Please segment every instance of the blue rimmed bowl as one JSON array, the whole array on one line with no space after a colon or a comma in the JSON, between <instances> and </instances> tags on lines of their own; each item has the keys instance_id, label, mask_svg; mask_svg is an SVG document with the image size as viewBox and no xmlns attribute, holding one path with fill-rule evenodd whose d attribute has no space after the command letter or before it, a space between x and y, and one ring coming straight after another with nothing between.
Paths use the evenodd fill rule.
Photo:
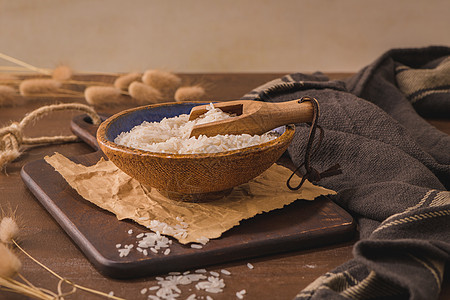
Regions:
<instances>
[{"instance_id":1,"label":"blue rimmed bowl","mask_svg":"<svg viewBox=\"0 0 450 300\"><path fill-rule=\"evenodd\" d=\"M116 144L113 140L121 133L130 130L144 121L153 122L183 114L189 114L192 107L206 103L164 103L139 107L123 111L112 116L101 124L97 132L97 140L100 147L107 157L120 169L143 184L155 188L162 194L173 199L196 202L217 199L230 192L233 187L247 182L259 175L275 163L286 150L294 135L295 127L291 124L280 129L282 134L277 138L271 141L251 147L219 153L197 154L175 154L151 152Z\"/></svg>"}]
</instances>

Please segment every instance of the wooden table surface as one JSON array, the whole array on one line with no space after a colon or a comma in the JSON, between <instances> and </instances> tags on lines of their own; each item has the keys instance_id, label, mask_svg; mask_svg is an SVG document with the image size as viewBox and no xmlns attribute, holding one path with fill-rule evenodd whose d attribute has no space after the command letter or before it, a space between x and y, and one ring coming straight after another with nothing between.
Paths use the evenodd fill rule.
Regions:
<instances>
[{"instance_id":1,"label":"wooden table surface","mask_svg":"<svg viewBox=\"0 0 450 300\"><path fill-rule=\"evenodd\" d=\"M21 167L28 162L41 159L46 155L51 155L56 151L66 156L70 156L91 153L92 149L82 142L48 146L37 146L26 149L21 157L6 167L6 174L0 174L0 206L5 210L11 208L16 211L20 227L20 245L36 258L62 276L78 284L96 289L108 293L113 290L114 295L128 299L148 299L140 293L141 289L156 285L155 277L130 280L115 280L104 277L95 269L61 228L34 197L24 184L20 176ZM244 299L291 299L316 278L352 258L352 247L355 241L296 252L268 256L207 267L207 271L229 270L233 275L223 276L226 286L222 293L212 295L214 299L236 299L235 293L243 289L247 291ZM219 100L237 99L256 86L285 74L179 74L185 82L206 86L212 99ZM70 134L69 124L71 119L79 113L65 112L57 112L40 120L33 126L27 127L25 135L32 136ZM19 121L29 112L43 105L60 102L84 102L83 98L41 98L31 100L23 105L0 109L0 126L8 125L12 121ZM21 274L37 286L56 291L57 280L25 256L19 255L23 265ZM429 122L450 135L450 120L429 120ZM450 276L446 273L440 299L450 299ZM65 299L102 299L102 297L79 291ZM0 290L0 299L26 299L28 298ZM103 113L114 113L132 106L122 105L98 110ZM89 78L96 81L113 82L114 76L109 75L96 75ZM182 288L182 299L186 298L196 290L193 284ZM349 74L329 74L331 78L343 78ZM248 262L254 265L254 270L247 267Z\"/></svg>"}]
</instances>

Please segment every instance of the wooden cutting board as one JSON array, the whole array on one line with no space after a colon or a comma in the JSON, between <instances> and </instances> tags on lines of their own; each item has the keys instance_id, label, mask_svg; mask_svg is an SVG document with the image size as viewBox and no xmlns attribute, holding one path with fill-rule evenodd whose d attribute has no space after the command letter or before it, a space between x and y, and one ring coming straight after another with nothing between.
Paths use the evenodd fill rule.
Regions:
<instances>
[{"instance_id":1,"label":"wooden cutting board","mask_svg":"<svg viewBox=\"0 0 450 300\"><path fill-rule=\"evenodd\" d=\"M22 168L21 175L24 182L40 202L55 219L98 270L106 276L117 278L129 278L166 273L172 271L181 271L234 260L303 249L309 249L323 245L341 242L351 239L355 232L355 223L350 215L325 196L313 201L297 201L283 208L242 221L240 225L224 233L221 238L212 240L201 249L195 249L178 243L174 240L169 255L155 254L151 252L146 256L136 250L136 236L149 230L131 221L118 221L113 214L98 207L83 199L75 190L70 187L60 174L42 159L29 163ZM98 148L95 137L96 127L90 124L88 116L78 116L72 120L71 130L97 151L87 155L72 157L72 161L88 166L96 163L104 155ZM135 244L128 257L120 257L116 244L126 245ZM130 229L133 233L129 234Z\"/></svg>"}]
</instances>

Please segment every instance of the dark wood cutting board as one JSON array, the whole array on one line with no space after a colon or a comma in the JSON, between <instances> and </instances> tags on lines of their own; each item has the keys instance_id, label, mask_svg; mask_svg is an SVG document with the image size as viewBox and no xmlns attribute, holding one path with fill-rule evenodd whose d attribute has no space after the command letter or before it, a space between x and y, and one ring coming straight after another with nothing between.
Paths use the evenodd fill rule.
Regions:
<instances>
[{"instance_id":1,"label":"dark wood cutting board","mask_svg":"<svg viewBox=\"0 0 450 300\"><path fill-rule=\"evenodd\" d=\"M55 219L98 270L106 276L117 278L128 278L159 274L174 271L181 271L234 260L303 249L308 249L328 244L341 242L351 239L355 232L355 223L350 215L325 196L313 201L297 201L283 208L242 221L240 225L224 233L221 238L212 240L201 249L193 249L189 246L179 244L174 240L169 255L155 254L150 251L148 257L136 250L136 236L149 230L131 221L118 221L113 214L98 207L85 200L65 182L62 176L43 160L37 160L24 166L21 173L24 182L41 203ZM72 120L71 130L97 151L87 155L72 157L72 161L88 166L96 163L104 155L98 148L95 137L96 127L90 124L88 116L78 116ZM128 256L120 257L116 244L126 245L134 243L134 247ZM127 233L131 229L133 234Z\"/></svg>"}]
</instances>

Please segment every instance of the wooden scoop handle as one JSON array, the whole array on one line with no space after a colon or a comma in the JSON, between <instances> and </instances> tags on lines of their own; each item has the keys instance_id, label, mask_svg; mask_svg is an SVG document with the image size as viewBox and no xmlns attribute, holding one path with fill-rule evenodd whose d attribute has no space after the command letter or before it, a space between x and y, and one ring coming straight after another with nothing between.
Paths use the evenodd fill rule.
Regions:
<instances>
[{"instance_id":1,"label":"wooden scoop handle","mask_svg":"<svg viewBox=\"0 0 450 300\"><path fill-rule=\"evenodd\" d=\"M257 114L261 116L261 122L264 122L268 126L274 128L284 125L298 123L311 122L313 118L313 107L311 102L307 101L300 103L298 99L286 102L272 103L265 102Z\"/></svg>"}]
</instances>

